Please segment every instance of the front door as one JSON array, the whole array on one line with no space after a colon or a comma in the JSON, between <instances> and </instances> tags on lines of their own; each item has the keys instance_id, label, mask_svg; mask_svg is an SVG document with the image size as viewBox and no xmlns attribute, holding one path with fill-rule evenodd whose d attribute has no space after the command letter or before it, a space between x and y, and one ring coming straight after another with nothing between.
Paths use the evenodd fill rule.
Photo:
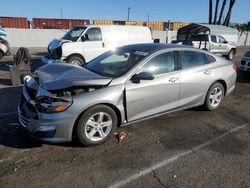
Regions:
<instances>
[{"instance_id":1,"label":"front door","mask_svg":"<svg viewBox=\"0 0 250 188\"><path fill-rule=\"evenodd\" d=\"M106 51L108 50L105 48L103 39L101 29L98 27L92 27L94 28L89 28L84 34L84 42L82 42L83 50L83 52L86 62L88 62L96 57L100 55Z\"/></svg>"},{"instance_id":2,"label":"front door","mask_svg":"<svg viewBox=\"0 0 250 188\"><path fill-rule=\"evenodd\" d=\"M129 122L135 120L163 112L174 109L178 106L178 102L180 85L180 77L179 72L176 67L175 58L174 52L166 52L158 55L154 57L143 65L138 71L137 74L144 72L148 72L154 75L154 80L140 80L139 83L134 82L132 79L127 82L125 86L126 88L126 95L127 117Z\"/></svg>"}]
</instances>

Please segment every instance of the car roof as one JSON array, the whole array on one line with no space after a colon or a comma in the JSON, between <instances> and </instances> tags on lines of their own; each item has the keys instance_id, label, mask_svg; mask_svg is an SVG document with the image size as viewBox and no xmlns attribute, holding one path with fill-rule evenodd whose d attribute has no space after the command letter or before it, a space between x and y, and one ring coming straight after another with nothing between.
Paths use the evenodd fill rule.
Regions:
<instances>
[{"instance_id":1,"label":"car roof","mask_svg":"<svg viewBox=\"0 0 250 188\"><path fill-rule=\"evenodd\" d=\"M166 49L175 48L182 48L191 49L191 47L183 45L174 44L170 44L154 43L140 43L142 44L138 44L126 45L118 48L123 49L121 48L135 51L141 51L150 53L154 53L154 52Z\"/></svg>"}]
</instances>

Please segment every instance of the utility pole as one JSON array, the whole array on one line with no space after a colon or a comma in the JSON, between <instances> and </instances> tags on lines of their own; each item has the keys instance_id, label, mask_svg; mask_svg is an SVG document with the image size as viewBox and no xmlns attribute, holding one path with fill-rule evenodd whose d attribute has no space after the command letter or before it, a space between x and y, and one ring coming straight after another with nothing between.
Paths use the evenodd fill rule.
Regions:
<instances>
[{"instance_id":1,"label":"utility pole","mask_svg":"<svg viewBox=\"0 0 250 188\"><path fill-rule=\"evenodd\" d=\"M63 13L62 8L60 9L61 19L63 18Z\"/></svg>"},{"instance_id":2,"label":"utility pole","mask_svg":"<svg viewBox=\"0 0 250 188\"><path fill-rule=\"evenodd\" d=\"M131 7L128 7L128 12L127 21L131 20L130 19L130 13Z\"/></svg>"},{"instance_id":3,"label":"utility pole","mask_svg":"<svg viewBox=\"0 0 250 188\"><path fill-rule=\"evenodd\" d=\"M147 21L149 24L150 17L149 12L147 15Z\"/></svg>"}]
</instances>

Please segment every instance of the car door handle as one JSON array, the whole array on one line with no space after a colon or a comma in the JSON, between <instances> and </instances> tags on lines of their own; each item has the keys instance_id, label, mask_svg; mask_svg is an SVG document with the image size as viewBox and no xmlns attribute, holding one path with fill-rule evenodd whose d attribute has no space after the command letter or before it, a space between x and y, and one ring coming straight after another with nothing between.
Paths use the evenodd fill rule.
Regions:
<instances>
[{"instance_id":1,"label":"car door handle","mask_svg":"<svg viewBox=\"0 0 250 188\"><path fill-rule=\"evenodd\" d=\"M102 47L104 48L105 47L105 43L103 41L102 43Z\"/></svg>"},{"instance_id":2,"label":"car door handle","mask_svg":"<svg viewBox=\"0 0 250 188\"><path fill-rule=\"evenodd\" d=\"M208 75L212 73L212 71L211 70L207 70L203 72L205 73L203 74Z\"/></svg>"},{"instance_id":3,"label":"car door handle","mask_svg":"<svg viewBox=\"0 0 250 188\"><path fill-rule=\"evenodd\" d=\"M170 80L168 81L173 83L179 80L179 78L175 77L173 77L169 79Z\"/></svg>"}]
</instances>

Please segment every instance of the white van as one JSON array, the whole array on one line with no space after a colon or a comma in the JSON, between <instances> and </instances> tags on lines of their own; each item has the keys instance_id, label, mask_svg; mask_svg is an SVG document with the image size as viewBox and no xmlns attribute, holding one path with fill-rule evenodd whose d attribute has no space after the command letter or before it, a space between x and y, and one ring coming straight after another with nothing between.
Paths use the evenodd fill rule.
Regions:
<instances>
[{"instance_id":1,"label":"white van","mask_svg":"<svg viewBox=\"0 0 250 188\"><path fill-rule=\"evenodd\" d=\"M43 58L43 62L46 63L56 60L65 61L72 64L80 65L90 61L99 55L109 50L115 49L117 47L124 45L140 43L153 43L152 35L151 31L148 27L140 26L129 26L107 25L89 25L85 26L79 26L73 28L69 31L60 39L55 39L49 44L48 49L49 56Z\"/></svg>"}]
</instances>

